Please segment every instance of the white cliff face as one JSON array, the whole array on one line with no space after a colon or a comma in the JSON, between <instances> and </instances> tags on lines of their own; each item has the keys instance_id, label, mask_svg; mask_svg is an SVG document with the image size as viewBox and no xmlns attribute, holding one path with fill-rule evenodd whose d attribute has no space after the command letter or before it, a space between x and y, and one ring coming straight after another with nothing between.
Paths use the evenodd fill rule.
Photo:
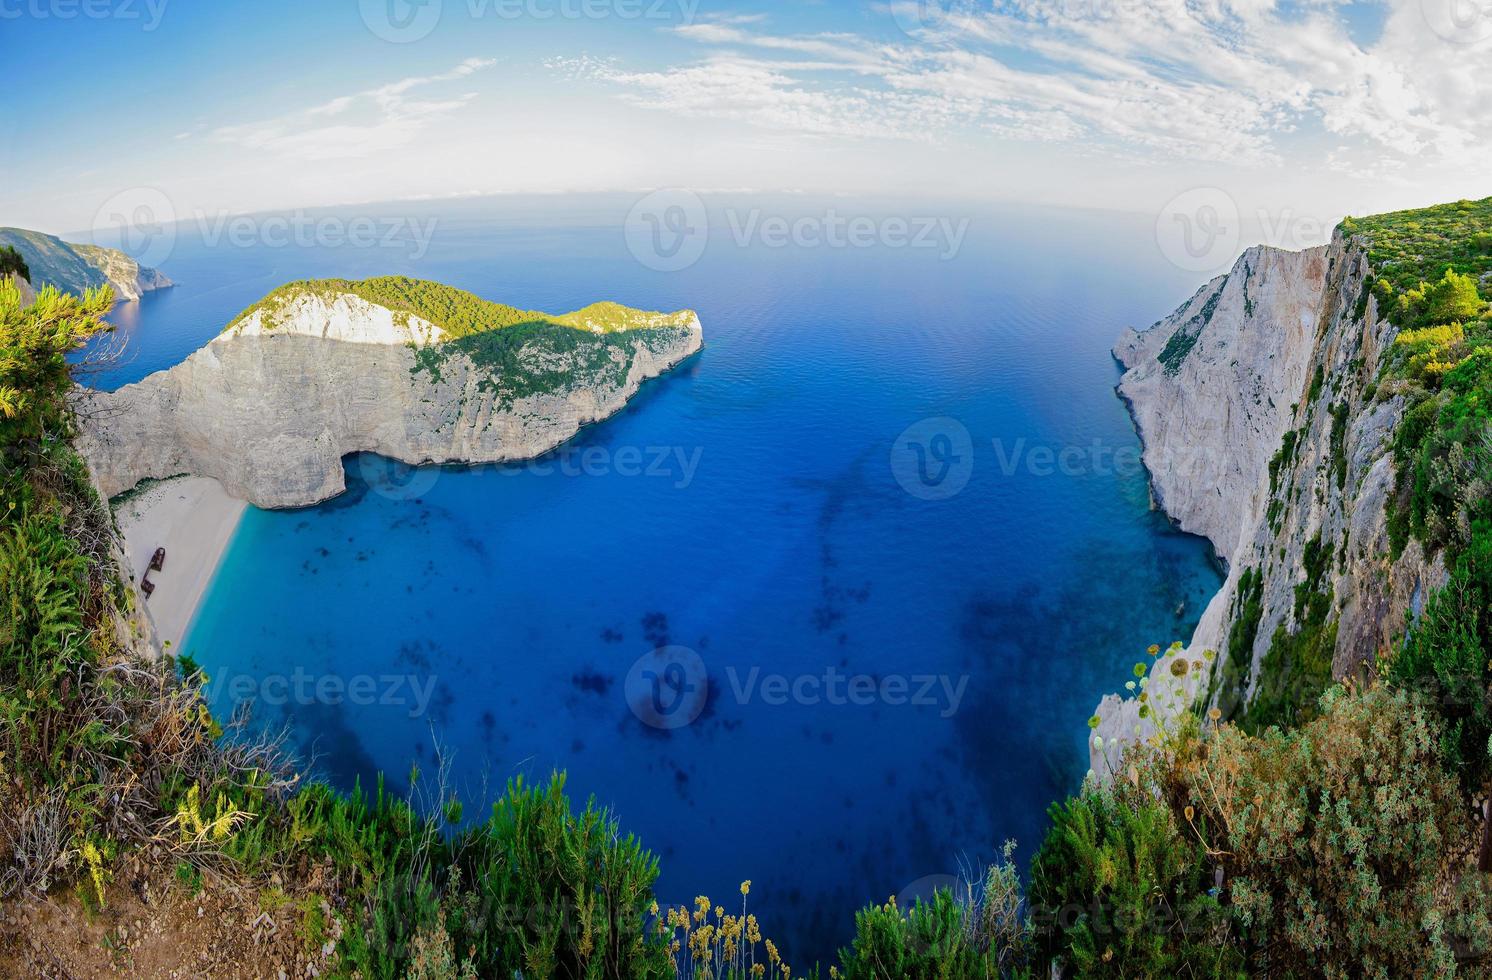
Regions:
<instances>
[{"instance_id":1,"label":"white cliff face","mask_svg":"<svg viewBox=\"0 0 1492 980\"><path fill-rule=\"evenodd\" d=\"M360 344L402 345L413 344L421 347L446 340L444 332L436 325L411 314L393 311L355 295L346 293L329 296L313 292L306 292L295 296L273 311L261 307L232 325L215 339L212 343L227 343L236 338L293 335Z\"/></svg>"},{"instance_id":2,"label":"white cliff face","mask_svg":"<svg viewBox=\"0 0 1492 980\"><path fill-rule=\"evenodd\" d=\"M1156 660L1147 691L1148 717L1140 718L1140 702L1110 694L1100 705L1090 761L1100 778L1116 769L1125 745L1154 735L1156 723L1183 709L1253 699L1276 631L1299 634L1308 616L1296 593L1326 596L1333 676L1340 678L1370 668L1376 655L1399 641L1416 598L1445 583L1444 567L1411 543L1397 561L1389 560L1387 505L1395 482L1390 440L1404 408L1398 397L1377 401L1373 381L1397 329L1379 317L1365 287L1366 258L1354 244L1339 237L1327 246L1292 253L1260 246L1246 251L1229 274L1206 285L1183 307L1142 334L1126 330L1114 352L1127 369L1119 385L1141 435L1156 502L1184 529L1206 536L1228 564L1228 577L1203 614L1189 644ZM1229 636L1249 597L1239 595L1245 574L1261 577L1254 595L1260 609L1255 628Z\"/></svg>"},{"instance_id":3,"label":"white cliff face","mask_svg":"<svg viewBox=\"0 0 1492 980\"><path fill-rule=\"evenodd\" d=\"M1178 310L1143 333L1126 331L1115 347L1115 355L1127 369L1117 389L1128 404L1144 443L1144 458L1158 503L1182 529L1207 537L1223 559L1230 561L1264 503L1259 492L1267 485L1267 466L1287 427L1290 407L1308 382L1308 351L1314 342L1327 263L1324 246L1296 253L1258 246L1245 252L1227 275L1209 282Z\"/></svg>"},{"instance_id":4,"label":"white cliff face","mask_svg":"<svg viewBox=\"0 0 1492 980\"><path fill-rule=\"evenodd\" d=\"M665 372L701 347L701 329L696 317L680 327L592 337L577 347L547 346L541 337L528 341L519 356L526 370L536 361L575 380L534 394L449 344L435 348L440 358L433 369L419 357L441 334L436 326L347 295L332 298L303 297L278 310L272 329L252 315L178 365L111 393L81 393L81 430L77 443L105 494L112 496L143 480L185 473L216 478L229 493L264 508L305 506L344 491L343 455L368 450L412 464L451 462L479 463L532 458L561 445L584 425L616 413L644 381Z\"/></svg>"}]
</instances>

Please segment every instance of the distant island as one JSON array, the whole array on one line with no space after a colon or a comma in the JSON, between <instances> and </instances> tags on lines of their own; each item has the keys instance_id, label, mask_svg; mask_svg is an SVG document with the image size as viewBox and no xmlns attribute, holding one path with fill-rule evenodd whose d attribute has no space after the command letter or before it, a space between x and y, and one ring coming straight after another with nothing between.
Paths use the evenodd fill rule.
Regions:
<instances>
[{"instance_id":1,"label":"distant island","mask_svg":"<svg viewBox=\"0 0 1492 980\"><path fill-rule=\"evenodd\" d=\"M123 251L89 244L69 243L55 236L35 231L10 227L0 227L0 249L11 247L20 255L28 269L29 276L19 280L23 299L31 299L35 291L49 285L78 296L88 289L106 285L112 288L118 301L135 301L146 292L173 286L174 282L155 269L141 265Z\"/></svg>"},{"instance_id":2,"label":"distant island","mask_svg":"<svg viewBox=\"0 0 1492 980\"><path fill-rule=\"evenodd\" d=\"M345 490L342 456L366 450L409 463L481 463L532 458L556 448L585 425L617 412L645 380L658 376L701 348L701 325L693 311L648 312L605 301L559 315L514 308L438 283L402 277L330 279L293 282L276 289L235 317L220 335L181 364L113 392L80 392L86 404L78 444L106 495L115 495L143 481L185 474L215 478L228 494L268 509L311 505Z\"/></svg>"}]
</instances>

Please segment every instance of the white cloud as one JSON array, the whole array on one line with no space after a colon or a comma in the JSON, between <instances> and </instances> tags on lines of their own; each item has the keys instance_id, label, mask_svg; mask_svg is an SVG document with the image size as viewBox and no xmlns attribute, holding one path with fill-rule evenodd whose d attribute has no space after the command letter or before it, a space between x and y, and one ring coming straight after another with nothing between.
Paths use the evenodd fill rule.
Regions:
<instances>
[{"instance_id":1,"label":"white cloud","mask_svg":"<svg viewBox=\"0 0 1492 980\"><path fill-rule=\"evenodd\" d=\"M1410 159L1466 167L1484 145L1480 135L1492 127L1492 82L1486 72L1492 37L1443 37L1432 25L1434 0L1391 0L1383 33L1365 48L1354 41L1337 0L945 0L941 17L925 18L938 0L898 0L884 12L909 28L905 39L886 44L847 34L781 35L767 33L759 22L704 21L671 31L709 49L698 61L639 72L608 63L587 64L587 76L610 84L635 105L687 116L733 120L814 136L940 141L982 131L999 138L1073 143L1086 151L1255 166L1277 166L1291 161L1301 132L1322 132L1385 157L1378 172Z\"/></svg>"},{"instance_id":2,"label":"white cloud","mask_svg":"<svg viewBox=\"0 0 1492 980\"><path fill-rule=\"evenodd\" d=\"M308 108L258 122L219 127L210 134L218 140L252 150L290 155L307 160L358 158L409 144L433 122L462 108L477 96L471 91L444 98L423 99L411 97L411 90L457 81L496 63L493 59L468 58L444 73L408 78L346 96L336 97Z\"/></svg>"}]
</instances>

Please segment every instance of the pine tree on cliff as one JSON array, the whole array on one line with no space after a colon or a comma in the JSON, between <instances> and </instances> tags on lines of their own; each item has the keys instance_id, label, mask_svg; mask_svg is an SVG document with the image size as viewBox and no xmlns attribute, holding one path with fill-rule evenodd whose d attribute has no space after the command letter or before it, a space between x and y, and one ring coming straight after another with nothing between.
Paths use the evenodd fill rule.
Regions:
<instances>
[{"instance_id":1,"label":"pine tree on cliff","mask_svg":"<svg viewBox=\"0 0 1492 980\"><path fill-rule=\"evenodd\" d=\"M20 253L13 246L0 246L0 278L14 273L29 283L30 279L29 269Z\"/></svg>"}]
</instances>

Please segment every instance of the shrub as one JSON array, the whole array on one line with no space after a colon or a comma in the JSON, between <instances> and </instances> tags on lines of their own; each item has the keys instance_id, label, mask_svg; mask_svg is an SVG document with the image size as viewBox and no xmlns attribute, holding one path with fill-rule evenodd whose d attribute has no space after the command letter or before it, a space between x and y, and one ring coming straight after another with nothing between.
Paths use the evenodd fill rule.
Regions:
<instances>
[{"instance_id":1,"label":"shrub","mask_svg":"<svg viewBox=\"0 0 1492 980\"><path fill-rule=\"evenodd\" d=\"M1358 697L1336 687L1322 697L1321 716L1294 732L1272 730L1256 738L1228 725L1176 754L1174 768L1159 767L1162 795L1182 807L1187 828L1225 872L1224 886L1238 943L1247 951L1251 969L1272 975L1401 976L1453 972L1457 945L1481 955L1492 947L1487 888L1478 876L1462 876L1463 863L1473 843L1459 787L1440 765L1441 726L1432 709L1411 693L1380 687Z\"/></svg>"},{"instance_id":2,"label":"shrub","mask_svg":"<svg viewBox=\"0 0 1492 980\"><path fill-rule=\"evenodd\" d=\"M1001 860L989 868L979 887L965 886L960 896L948 889L938 889L930 899L918 899L908 910L899 908L894 898L883 904L866 907L855 916L856 933L851 946L840 952L841 969L835 972L848 980L878 980L885 977L924 978L964 977L1007 978L1034 976L1032 925L1023 912L1018 874L1012 860L1014 842L1006 842Z\"/></svg>"},{"instance_id":3,"label":"shrub","mask_svg":"<svg viewBox=\"0 0 1492 980\"><path fill-rule=\"evenodd\" d=\"M30 272L24 259L19 252L12 245L0 246L0 279L10 275L16 275L30 282Z\"/></svg>"},{"instance_id":4,"label":"shrub","mask_svg":"<svg viewBox=\"0 0 1492 980\"><path fill-rule=\"evenodd\" d=\"M1031 869L1030 901L1039 943L1048 956L1058 958L1079 977L1171 977L1179 975L1240 976L1245 965L1239 952L1229 941L1228 914L1209 891L1213 877L1206 850L1195 837L1183 836L1183 827L1169 807L1137 779L1131 784L1122 778L1103 787L1090 781L1080 794L1050 808L1051 826Z\"/></svg>"},{"instance_id":5,"label":"shrub","mask_svg":"<svg viewBox=\"0 0 1492 980\"><path fill-rule=\"evenodd\" d=\"M1420 619L1414 623L1401 648L1389 665L1388 675L1397 685L1426 693L1436 705L1443 719L1440 754L1442 763L1461 780L1468 792L1480 791L1489 773L1488 739L1492 734L1492 706L1489 702L1489 689L1492 685L1492 667L1488 655L1492 643L1492 524L1478 524L1471 547L1456 561L1446 586L1431 596Z\"/></svg>"}]
</instances>

